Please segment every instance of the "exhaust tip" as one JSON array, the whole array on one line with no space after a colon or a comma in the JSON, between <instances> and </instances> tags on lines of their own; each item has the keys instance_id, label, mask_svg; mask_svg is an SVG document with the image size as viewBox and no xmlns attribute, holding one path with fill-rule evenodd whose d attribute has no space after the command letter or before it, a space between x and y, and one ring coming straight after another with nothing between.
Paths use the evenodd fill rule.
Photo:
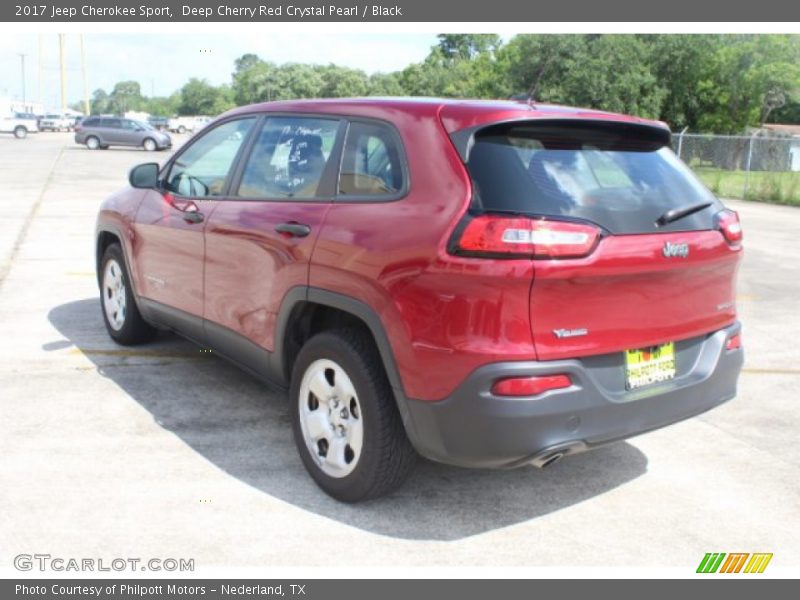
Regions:
<instances>
[{"instance_id":1,"label":"exhaust tip","mask_svg":"<svg viewBox=\"0 0 800 600\"><path fill-rule=\"evenodd\" d=\"M540 462L539 468L543 469L550 466L559 460L564 456L564 452L557 452L541 459L541 464Z\"/></svg>"},{"instance_id":2,"label":"exhaust tip","mask_svg":"<svg viewBox=\"0 0 800 600\"><path fill-rule=\"evenodd\" d=\"M587 449L587 445L581 441L575 441L546 448L535 455L527 462L533 466L542 469L552 465L567 455L578 453Z\"/></svg>"}]
</instances>

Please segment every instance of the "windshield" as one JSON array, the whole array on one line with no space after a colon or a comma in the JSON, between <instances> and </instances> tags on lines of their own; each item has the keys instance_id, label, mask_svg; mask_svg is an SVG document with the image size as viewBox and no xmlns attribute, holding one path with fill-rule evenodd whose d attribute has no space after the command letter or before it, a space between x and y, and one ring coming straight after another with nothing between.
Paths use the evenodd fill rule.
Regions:
<instances>
[{"instance_id":1,"label":"windshield","mask_svg":"<svg viewBox=\"0 0 800 600\"><path fill-rule=\"evenodd\" d=\"M477 134L467 165L474 184L476 207L485 210L587 219L614 233L644 233L648 232L709 229L713 227L713 215L723 207L681 161L660 141L631 133L623 128L571 125L552 126L529 124L492 127ZM667 211L701 203L711 203L709 207L667 225L659 226L656 221Z\"/></svg>"}]
</instances>

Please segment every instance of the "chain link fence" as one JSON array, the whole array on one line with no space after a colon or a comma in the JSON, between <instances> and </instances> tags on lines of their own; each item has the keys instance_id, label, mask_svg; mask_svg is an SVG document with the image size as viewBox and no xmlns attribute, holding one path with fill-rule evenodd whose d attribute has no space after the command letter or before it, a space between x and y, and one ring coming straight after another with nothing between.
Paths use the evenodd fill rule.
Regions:
<instances>
[{"instance_id":1,"label":"chain link fence","mask_svg":"<svg viewBox=\"0 0 800 600\"><path fill-rule=\"evenodd\" d=\"M673 150L696 173L706 186L719 197L743 199L786 204L800 204L800 136L766 136L760 132L749 136L731 136L679 133L673 134Z\"/></svg>"}]
</instances>

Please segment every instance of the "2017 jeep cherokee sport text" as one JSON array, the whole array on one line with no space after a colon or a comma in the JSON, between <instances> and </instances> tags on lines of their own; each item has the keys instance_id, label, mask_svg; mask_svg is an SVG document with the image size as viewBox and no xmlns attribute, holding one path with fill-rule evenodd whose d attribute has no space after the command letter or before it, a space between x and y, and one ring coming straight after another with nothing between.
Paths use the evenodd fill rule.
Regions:
<instances>
[{"instance_id":1,"label":"2017 jeep cherokee sport text","mask_svg":"<svg viewBox=\"0 0 800 600\"><path fill-rule=\"evenodd\" d=\"M733 397L743 358L734 289L743 238L738 218L697 181L669 149L670 133L663 123L595 111L519 103L407 99L353 99L270 103L239 108L220 117L161 167L154 163L137 166L130 174L131 186L105 201L99 213L96 246L102 313L110 336L122 345L146 342L158 328L172 330L214 350L254 374L289 390L294 436L305 467L322 489L342 501L357 501L382 495L400 484L419 454L439 462L472 467L544 466L564 456L648 431L701 413Z\"/></svg>"}]
</instances>

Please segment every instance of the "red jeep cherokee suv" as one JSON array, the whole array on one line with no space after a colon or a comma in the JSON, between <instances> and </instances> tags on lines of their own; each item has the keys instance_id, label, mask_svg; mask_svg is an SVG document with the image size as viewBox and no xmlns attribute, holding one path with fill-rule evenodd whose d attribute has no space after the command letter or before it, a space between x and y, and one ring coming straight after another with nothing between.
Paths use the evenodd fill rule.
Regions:
<instances>
[{"instance_id":1,"label":"red jeep cherokee suv","mask_svg":"<svg viewBox=\"0 0 800 600\"><path fill-rule=\"evenodd\" d=\"M103 314L110 337L124 345L150 340L158 328L172 330L215 351L255 375L289 390L294 436L305 467L322 489L339 500L356 501L381 495L402 483L418 453L436 461L470 467L546 466L561 457L645 432L705 411L733 397L743 358L735 305L735 278L742 251L739 218L704 188L669 149L670 133L664 124L616 114L546 105L426 99L357 99L266 103L234 109L206 127L161 167L151 162L131 171L130 187L106 200L99 213L95 248Z\"/></svg>"}]
</instances>

